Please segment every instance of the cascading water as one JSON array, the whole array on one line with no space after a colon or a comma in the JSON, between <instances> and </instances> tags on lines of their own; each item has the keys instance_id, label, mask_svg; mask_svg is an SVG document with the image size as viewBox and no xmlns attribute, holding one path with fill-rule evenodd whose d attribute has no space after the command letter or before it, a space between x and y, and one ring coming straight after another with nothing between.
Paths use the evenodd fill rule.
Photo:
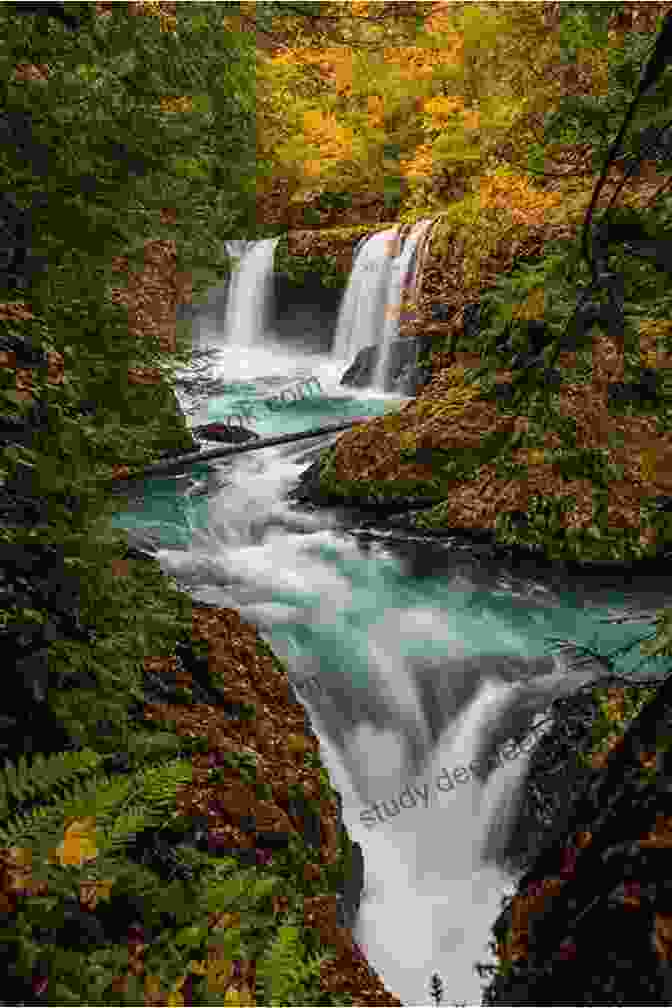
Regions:
<instances>
[{"instance_id":1,"label":"cascading water","mask_svg":"<svg viewBox=\"0 0 672 1008\"><path fill-rule=\"evenodd\" d=\"M417 265L416 256L418 243L432 222L428 220L415 223L404 243L400 254L392 260L387 291L387 307L383 326L382 335L378 342L381 347L373 379L373 387L384 391L388 384L391 343L399 337L403 292L409 289L412 283L414 270Z\"/></svg>"},{"instance_id":2,"label":"cascading water","mask_svg":"<svg viewBox=\"0 0 672 1008\"><path fill-rule=\"evenodd\" d=\"M335 434L214 461L203 480L154 479L137 511L117 516L115 525L158 535L160 565L195 599L238 610L287 662L289 674L319 736L321 757L343 799L343 818L352 839L361 843L366 868L365 889L355 935L387 987L407 1005L429 1004L428 979L435 969L444 979L445 1001L481 1002L481 985L473 961L489 961L490 931L511 878L485 854L506 831L529 756L522 756L481 776L464 770L517 731L528 729L554 696L576 681L561 662L545 657L549 637L572 639L606 653L650 631L654 612L669 601L665 584L630 580L630 591L641 611L641 622L600 625L601 617L619 617L624 607L618 579L602 590L594 577L573 578L565 588L505 565L484 565L472 547L456 538L440 543L418 537L385 543L385 530L360 532L330 510L307 511L288 501L287 493L318 452L338 438ZM261 257L243 257L245 284L230 293L245 324L231 328L214 373L225 378L228 391L209 402L210 420L236 411L243 400L254 413L260 435L306 429L339 416L381 412L399 400L379 392L351 393L338 386L343 363L322 354L300 354L274 343L267 329L260 345L247 338L258 322L259 282L271 259L267 242ZM265 397L310 374L318 378L322 392L268 411ZM615 671L637 673L638 652L616 659ZM394 232L366 241L356 261L372 242L373 261ZM383 289L379 274L361 272L361 288ZM352 328L348 337L365 344L372 336ZM362 307L350 320L362 325L370 319ZM584 668L580 678L595 677L599 667ZM667 672L664 658L651 663Z\"/></svg>"},{"instance_id":3,"label":"cascading water","mask_svg":"<svg viewBox=\"0 0 672 1008\"><path fill-rule=\"evenodd\" d=\"M364 347L378 342L377 335L381 330L387 303L387 289L392 259L392 252L398 241L398 228L394 227L373 235L364 242L355 259L340 308L332 356L339 360L349 362Z\"/></svg>"},{"instance_id":4,"label":"cascading water","mask_svg":"<svg viewBox=\"0 0 672 1008\"><path fill-rule=\"evenodd\" d=\"M240 258L231 276L224 328L224 343L248 347L258 344L269 323L272 304L273 259L280 236L251 243L248 247L241 249L240 245L228 241L227 248L231 254Z\"/></svg>"},{"instance_id":5,"label":"cascading water","mask_svg":"<svg viewBox=\"0 0 672 1008\"><path fill-rule=\"evenodd\" d=\"M431 224L428 220L415 223L404 243L400 241L398 227L379 232L362 241L355 251L353 266L340 308L332 358L351 363L356 354L365 347L375 345L381 347L371 387L384 392L389 368L390 346L398 338L403 291L411 288L417 266L416 250L420 240Z\"/></svg>"}]
</instances>

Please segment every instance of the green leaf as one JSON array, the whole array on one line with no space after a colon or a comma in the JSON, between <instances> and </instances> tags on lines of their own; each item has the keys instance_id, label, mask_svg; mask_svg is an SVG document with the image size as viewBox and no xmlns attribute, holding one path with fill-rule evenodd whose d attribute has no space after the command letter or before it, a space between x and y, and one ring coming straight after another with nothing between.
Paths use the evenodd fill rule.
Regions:
<instances>
[{"instance_id":1,"label":"green leaf","mask_svg":"<svg viewBox=\"0 0 672 1008\"><path fill-rule=\"evenodd\" d=\"M194 158L184 157L178 156L173 159L173 170L176 175L181 178L196 179L202 179L209 178L210 172L209 167L201 160Z\"/></svg>"},{"instance_id":2,"label":"green leaf","mask_svg":"<svg viewBox=\"0 0 672 1008\"><path fill-rule=\"evenodd\" d=\"M178 946L195 948L199 947L209 935L209 928L207 922L200 925L191 925L183 928L178 931L175 936L175 942Z\"/></svg>"},{"instance_id":3,"label":"green leaf","mask_svg":"<svg viewBox=\"0 0 672 1008\"><path fill-rule=\"evenodd\" d=\"M16 405L22 405L23 401L20 397L18 392L13 389L8 390L3 390L0 394L2 398Z\"/></svg>"}]
</instances>

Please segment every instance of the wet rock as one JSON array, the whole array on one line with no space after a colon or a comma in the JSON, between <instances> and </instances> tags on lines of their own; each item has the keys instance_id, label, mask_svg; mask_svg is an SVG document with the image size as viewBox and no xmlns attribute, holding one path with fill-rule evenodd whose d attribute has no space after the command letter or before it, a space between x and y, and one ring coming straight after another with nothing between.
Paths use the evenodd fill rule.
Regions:
<instances>
[{"instance_id":1,"label":"wet rock","mask_svg":"<svg viewBox=\"0 0 672 1008\"><path fill-rule=\"evenodd\" d=\"M378 361L380 349L378 345L371 345L363 348L358 352L353 362L343 375L339 384L354 387L365 387L371 384Z\"/></svg>"},{"instance_id":2,"label":"wet rock","mask_svg":"<svg viewBox=\"0 0 672 1008\"><path fill-rule=\"evenodd\" d=\"M356 840L351 847L351 859L350 870L348 874L344 874L337 887L336 893L338 920L339 926L353 930L357 922L364 885L364 861L361 846ZM342 819L341 808L339 803L339 815L337 825L339 834L345 830Z\"/></svg>"},{"instance_id":3,"label":"wet rock","mask_svg":"<svg viewBox=\"0 0 672 1008\"><path fill-rule=\"evenodd\" d=\"M401 385L408 389L414 382L414 375L416 367L418 354L416 338L408 338L393 341L390 347L390 353L388 361L388 376L386 386L389 381L390 387Z\"/></svg>"},{"instance_id":4,"label":"wet rock","mask_svg":"<svg viewBox=\"0 0 672 1008\"><path fill-rule=\"evenodd\" d=\"M252 439L259 439L260 436L254 431L242 426L217 422L208 424L193 428L191 432L194 436L209 440L213 440L225 443L240 443Z\"/></svg>"},{"instance_id":5,"label":"wet rock","mask_svg":"<svg viewBox=\"0 0 672 1008\"><path fill-rule=\"evenodd\" d=\"M449 322L454 310L449 305L438 302L433 302L429 307L430 314L432 321L439 322Z\"/></svg>"},{"instance_id":6,"label":"wet rock","mask_svg":"<svg viewBox=\"0 0 672 1008\"><path fill-rule=\"evenodd\" d=\"M390 347L387 376L385 382L385 390L402 395L415 395L418 389L426 383L428 376L428 370L418 366L418 357L426 348L424 342L414 336L393 341ZM362 388L368 387L373 381L380 354L380 345L370 345L360 350L340 381L340 385Z\"/></svg>"}]
</instances>

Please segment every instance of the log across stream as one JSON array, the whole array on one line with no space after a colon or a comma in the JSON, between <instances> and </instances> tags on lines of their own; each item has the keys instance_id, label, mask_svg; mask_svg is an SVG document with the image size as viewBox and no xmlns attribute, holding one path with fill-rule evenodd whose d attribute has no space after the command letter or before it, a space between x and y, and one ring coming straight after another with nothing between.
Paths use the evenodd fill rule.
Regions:
<instances>
[{"instance_id":1,"label":"log across stream","mask_svg":"<svg viewBox=\"0 0 672 1008\"><path fill-rule=\"evenodd\" d=\"M179 474L193 464L209 461L209 460L300 440L346 430L369 419L368 417L359 417L330 424L306 431L255 439L244 443L232 444L177 456L161 462L150 464L127 474L115 478L111 481L115 486L123 482L150 476Z\"/></svg>"}]
</instances>

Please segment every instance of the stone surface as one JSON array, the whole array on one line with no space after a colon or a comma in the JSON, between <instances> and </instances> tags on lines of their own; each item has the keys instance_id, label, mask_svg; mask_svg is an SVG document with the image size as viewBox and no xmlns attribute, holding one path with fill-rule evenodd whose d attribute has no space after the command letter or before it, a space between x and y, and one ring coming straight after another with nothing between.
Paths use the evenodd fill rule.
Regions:
<instances>
[{"instance_id":1,"label":"stone surface","mask_svg":"<svg viewBox=\"0 0 672 1008\"><path fill-rule=\"evenodd\" d=\"M402 395L413 395L426 379L426 369L420 369L416 363L420 352L420 345L417 339L412 337L393 341L390 348L388 379L389 386L386 390ZM369 345L358 352L353 362L341 378L340 385L363 388L371 385L381 350L378 345Z\"/></svg>"},{"instance_id":2,"label":"stone surface","mask_svg":"<svg viewBox=\"0 0 672 1008\"><path fill-rule=\"evenodd\" d=\"M283 344L290 344L312 353L328 353L332 350L342 292L340 288L327 288L323 286L318 275L310 274L297 284L282 272L274 274L274 291L275 311L271 328Z\"/></svg>"},{"instance_id":3,"label":"stone surface","mask_svg":"<svg viewBox=\"0 0 672 1008\"><path fill-rule=\"evenodd\" d=\"M357 354L353 362L343 375L339 384L354 387L365 387L370 384L379 358L379 347L376 345L370 345L361 349Z\"/></svg>"},{"instance_id":4,"label":"stone surface","mask_svg":"<svg viewBox=\"0 0 672 1008\"><path fill-rule=\"evenodd\" d=\"M198 438L226 443L240 443L252 439L259 439L260 436L256 432L241 425L228 424L217 422L212 423L192 428L191 433Z\"/></svg>"}]
</instances>

